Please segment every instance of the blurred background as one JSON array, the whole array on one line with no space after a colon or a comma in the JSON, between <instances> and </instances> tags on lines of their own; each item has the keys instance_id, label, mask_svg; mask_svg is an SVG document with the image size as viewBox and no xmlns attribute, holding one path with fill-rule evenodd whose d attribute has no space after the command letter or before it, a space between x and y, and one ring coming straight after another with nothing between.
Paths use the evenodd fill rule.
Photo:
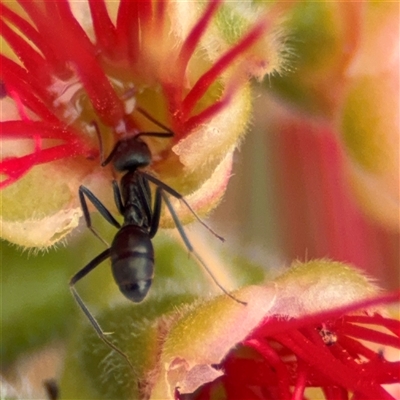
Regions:
<instances>
[{"instance_id":1,"label":"blurred background","mask_svg":"<svg viewBox=\"0 0 400 400\"><path fill-rule=\"evenodd\" d=\"M346 169L346 156L336 134L322 118L309 118L298 110L284 108L281 98L269 94L260 94L255 104L254 125L241 148L237 153L232 177L222 204L216 209L211 218L218 232L229 239L227 245L234 242L234 248L259 261L265 260L268 267L274 270L289 266L293 259L306 260L324 257L352 264L374 278L381 287L391 290L399 288L399 271L400 241L398 229L386 224L367 212L355 194ZM274 88L275 82L286 77L271 78L270 86Z\"/></svg>"},{"instance_id":2,"label":"blurred background","mask_svg":"<svg viewBox=\"0 0 400 400\"><path fill-rule=\"evenodd\" d=\"M212 237L205 240L215 251L229 254L230 260L240 257L257 266L242 283L260 279L260 267L269 276L277 275L295 259L304 260L324 257L349 263L364 271L386 290L399 289L400 244L399 229L399 138L399 70L398 66L399 4L390 3L299 2L294 8L288 22L288 70L281 76L272 76L262 84L255 84L254 123L235 157L232 177L224 199L208 220L211 226L227 240L223 245ZM77 341L77 326L84 320L69 291L68 284L70 277L103 250L102 245L83 225L67 245L38 254L18 249L1 241L2 290L1 349L3 385L3 398L40 398L44 396L42 380L62 375L62 360L72 337ZM158 280L166 279L171 290L200 293L205 287L196 271L196 279L180 265L188 263L187 252L174 242L169 234L159 233L154 243L158 258L181 267L171 272L157 270ZM121 297L111 277L109 265L105 262L79 284L79 290L95 314L117 296ZM95 224L107 240L111 240L114 230L95 217Z\"/></svg>"}]
</instances>

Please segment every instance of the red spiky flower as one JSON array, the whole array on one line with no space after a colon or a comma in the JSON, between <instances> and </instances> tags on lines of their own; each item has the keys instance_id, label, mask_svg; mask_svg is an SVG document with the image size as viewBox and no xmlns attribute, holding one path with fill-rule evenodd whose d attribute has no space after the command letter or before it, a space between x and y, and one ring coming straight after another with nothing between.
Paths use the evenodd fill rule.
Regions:
<instances>
[{"instance_id":1,"label":"red spiky flower","mask_svg":"<svg viewBox=\"0 0 400 400\"><path fill-rule=\"evenodd\" d=\"M230 172L232 153L247 125L250 107L249 76L260 77L282 67L282 46L277 26L277 9L249 8L245 14L233 4L215 0L206 3L141 1L122 0L118 3L101 1L73 2L63 1L0 2L2 46L0 75L3 93L1 130L3 141L3 158L0 164L4 202L3 206L4 238L26 246L47 246L60 239L76 225L80 215L76 194L78 185L84 181L96 186L96 194L105 189L104 180L110 179L111 170L100 168L98 143L92 122L99 125L106 153L121 136L145 130L154 130L154 125L136 111L138 105L160 122L172 129L176 135L170 140L148 140L153 156L152 172L184 194L193 194L192 205L199 210L207 211L217 204L225 188ZM35 196L47 195L40 200L41 207L31 207L32 200L26 186L30 187ZM24 230L25 239L20 237L19 230ZM16 227L15 220L26 225ZM48 190L52 191L52 201L48 196ZM109 191L101 197L110 197ZM43 230L44 216L47 225Z\"/></svg>"},{"instance_id":2,"label":"red spiky flower","mask_svg":"<svg viewBox=\"0 0 400 400\"><path fill-rule=\"evenodd\" d=\"M382 307L387 304L400 301L400 293L382 295L370 281L351 267L327 260L317 260L303 264L295 263L288 272L266 287L248 287L236 292L236 296L249 302L246 308L220 298L191 311L173 327L163 347L161 361L166 373L161 374L155 389L157 395L162 394L184 400L201 400L224 399L230 400L313 399L395 399L400 387L400 320L389 317Z\"/></svg>"},{"instance_id":3,"label":"red spiky flower","mask_svg":"<svg viewBox=\"0 0 400 400\"><path fill-rule=\"evenodd\" d=\"M399 301L400 297L396 295L378 298L371 301L366 301L344 308L332 310L298 319L283 320L277 316L267 317L252 334L235 349L230 352L226 358L218 367L225 371L223 376L199 391L200 395L189 397L193 399L213 399L212 394L223 388L226 393L226 399L289 399L301 400L305 398L348 399L352 395L354 399L396 399L382 385L389 385L400 382L400 359L390 361L390 349L400 350L400 321L384 317L378 313L360 312L356 314L348 314L373 306L387 302Z\"/></svg>"}]
</instances>

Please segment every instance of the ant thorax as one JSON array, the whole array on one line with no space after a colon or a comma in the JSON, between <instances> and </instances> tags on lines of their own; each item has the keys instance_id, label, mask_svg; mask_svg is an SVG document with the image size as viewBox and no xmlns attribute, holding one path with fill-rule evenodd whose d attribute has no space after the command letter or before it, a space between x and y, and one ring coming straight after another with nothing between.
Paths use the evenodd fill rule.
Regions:
<instances>
[{"instance_id":1,"label":"ant thorax","mask_svg":"<svg viewBox=\"0 0 400 400\"><path fill-rule=\"evenodd\" d=\"M139 173L135 171L129 171L121 179L120 185L123 208L124 225L133 224L147 229L150 225L151 221L151 211L148 206L152 201L151 189L147 180Z\"/></svg>"}]
</instances>

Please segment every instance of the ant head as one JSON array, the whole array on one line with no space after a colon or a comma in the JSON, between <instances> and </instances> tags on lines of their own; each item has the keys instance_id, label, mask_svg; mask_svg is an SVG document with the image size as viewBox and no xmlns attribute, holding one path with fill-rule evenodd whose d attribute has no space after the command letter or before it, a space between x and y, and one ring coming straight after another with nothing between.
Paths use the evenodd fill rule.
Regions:
<instances>
[{"instance_id":1,"label":"ant head","mask_svg":"<svg viewBox=\"0 0 400 400\"><path fill-rule=\"evenodd\" d=\"M168 128L155 119L144 110L138 107L137 111L143 115L147 119L163 129L165 129L165 132L148 132L148 131L136 133L136 135L125 138L118 141L109 155L101 164L103 167L112 161L115 169L120 172L127 171L133 171L139 168L147 166L152 162L152 156L150 150L147 144L142 140L141 136L164 138L170 138L174 136L174 133ZM100 142L100 151L102 154L102 141L98 126L94 121L93 123L95 128ZM131 121L127 118L122 121L124 124L126 132L133 132L129 127Z\"/></svg>"},{"instance_id":2,"label":"ant head","mask_svg":"<svg viewBox=\"0 0 400 400\"><path fill-rule=\"evenodd\" d=\"M152 159L152 156L148 146L138 135L118 141L114 148L102 165L107 165L112 159L115 170L124 171L134 170L138 168L144 167L150 164Z\"/></svg>"}]
</instances>

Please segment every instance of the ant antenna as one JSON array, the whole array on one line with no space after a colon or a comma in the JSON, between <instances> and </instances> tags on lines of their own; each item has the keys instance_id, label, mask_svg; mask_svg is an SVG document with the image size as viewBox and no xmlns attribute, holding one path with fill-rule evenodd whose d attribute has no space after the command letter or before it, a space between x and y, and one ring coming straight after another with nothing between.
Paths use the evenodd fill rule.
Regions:
<instances>
[{"instance_id":1,"label":"ant antenna","mask_svg":"<svg viewBox=\"0 0 400 400\"><path fill-rule=\"evenodd\" d=\"M101 165L103 166L104 160L104 153L103 142L99 127L97 121L93 120L90 124L95 129L97 137L99 144L99 149Z\"/></svg>"},{"instance_id":2,"label":"ant antenna","mask_svg":"<svg viewBox=\"0 0 400 400\"><path fill-rule=\"evenodd\" d=\"M155 118L148 113L147 111L140 107L136 107L136 110L144 116L150 121L161 128L167 131L163 133L159 133L164 137L173 137L174 135L173 131L171 131L168 127L161 123ZM148 133L146 132L142 132L144 133L139 133L138 136L146 135L147 137Z\"/></svg>"}]
</instances>

